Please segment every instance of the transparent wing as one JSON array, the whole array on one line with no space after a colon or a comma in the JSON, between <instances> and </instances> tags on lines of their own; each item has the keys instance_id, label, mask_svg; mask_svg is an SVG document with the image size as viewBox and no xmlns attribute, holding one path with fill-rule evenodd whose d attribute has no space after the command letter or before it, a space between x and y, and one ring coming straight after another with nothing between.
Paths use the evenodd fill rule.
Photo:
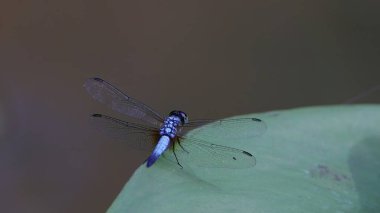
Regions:
<instances>
[{"instance_id":1,"label":"transparent wing","mask_svg":"<svg viewBox=\"0 0 380 213\"><path fill-rule=\"evenodd\" d=\"M122 92L118 89L107 82L99 78L90 78L85 81L84 86L89 94L96 100L107 105L107 106L116 111L137 119L144 121L151 125L155 127L159 127L163 121L162 116L144 104L130 97Z\"/></svg>"},{"instance_id":2,"label":"transparent wing","mask_svg":"<svg viewBox=\"0 0 380 213\"><path fill-rule=\"evenodd\" d=\"M230 118L232 119L210 120L199 120L191 121L187 124L182 127L181 135L183 135L188 132L188 131L201 126L206 126L203 128L195 129L190 135L197 135L197 137L211 137L217 140L225 139L244 138L248 138L262 135L266 131L267 127L264 121L257 118Z\"/></svg>"},{"instance_id":3,"label":"transparent wing","mask_svg":"<svg viewBox=\"0 0 380 213\"><path fill-rule=\"evenodd\" d=\"M136 149L143 150L151 150L156 142L159 136L157 129L147 127L142 125L128 122L117 119L106 115L98 114L93 114L91 117L91 123L95 129L100 132L104 133L113 138L118 140L122 140L128 143L132 147Z\"/></svg>"},{"instance_id":4,"label":"transparent wing","mask_svg":"<svg viewBox=\"0 0 380 213\"><path fill-rule=\"evenodd\" d=\"M213 144L199 139L194 138L190 138L178 137L174 149L174 151L178 159L179 163L183 163L197 166L201 167L218 168L232 168L236 169L253 167L256 163L256 159L253 155L246 151L230 147ZM166 152L165 155L170 161L177 162L172 149L171 152Z\"/></svg>"}]
</instances>

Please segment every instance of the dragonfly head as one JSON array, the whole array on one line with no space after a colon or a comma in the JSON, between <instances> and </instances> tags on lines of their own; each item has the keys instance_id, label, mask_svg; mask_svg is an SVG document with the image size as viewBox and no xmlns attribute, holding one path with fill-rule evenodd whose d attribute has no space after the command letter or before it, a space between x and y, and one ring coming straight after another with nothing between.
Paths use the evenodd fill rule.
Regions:
<instances>
[{"instance_id":1,"label":"dragonfly head","mask_svg":"<svg viewBox=\"0 0 380 213\"><path fill-rule=\"evenodd\" d=\"M171 111L169 115L170 116L174 116L178 117L181 121L182 125L187 124L188 122L188 117L186 113L181 111L175 110L173 111Z\"/></svg>"}]
</instances>

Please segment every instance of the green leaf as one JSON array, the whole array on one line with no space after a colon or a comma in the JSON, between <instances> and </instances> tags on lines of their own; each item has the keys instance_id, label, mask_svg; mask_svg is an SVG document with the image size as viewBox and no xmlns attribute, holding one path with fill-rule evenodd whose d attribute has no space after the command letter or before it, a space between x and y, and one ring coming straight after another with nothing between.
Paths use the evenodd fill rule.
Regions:
<instances>
[{"instance_id":1,"label":"green leaf","mask_svg":"<svg viewBox=\"0 0 380 213\"><path fill-rule=\"evenodd\" d=\"M267 131L260 137L238 140L227 140L213 141L219 144L243 149L253 153L257 160L256 166L246 169L226 169L194 168L186 167L182 169L165 159L161 159L149 169L143 165L137 170L109 209L108 213L136 212L280 212L380 212L380 105L340 105L336 106L313 107L284 110L243 116L247 117L256 117L265 121L267 125ZM206 126L203 131L208 131ZM207 140L212 141L212 136Z\"/></svg>"}]
</instances>

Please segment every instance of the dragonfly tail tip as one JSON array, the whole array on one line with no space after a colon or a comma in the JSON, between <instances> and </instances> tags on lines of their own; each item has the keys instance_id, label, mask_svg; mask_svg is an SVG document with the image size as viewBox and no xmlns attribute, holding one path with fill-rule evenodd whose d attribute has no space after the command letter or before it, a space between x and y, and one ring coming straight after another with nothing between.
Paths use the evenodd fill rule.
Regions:
<instances>
[{"instance_id":1,"label":"dragonfly tail tip","mask_svg":"<svg viewBox=\"0 0 380 213\"><path fill-rule=\"evenodd\" d=\"M154 154L153 154L151 155L150 155L146 161L147 161L146 167L147 166L149 168L151 166L155 163L159 156Z\"/></svg>"}]
</instances>

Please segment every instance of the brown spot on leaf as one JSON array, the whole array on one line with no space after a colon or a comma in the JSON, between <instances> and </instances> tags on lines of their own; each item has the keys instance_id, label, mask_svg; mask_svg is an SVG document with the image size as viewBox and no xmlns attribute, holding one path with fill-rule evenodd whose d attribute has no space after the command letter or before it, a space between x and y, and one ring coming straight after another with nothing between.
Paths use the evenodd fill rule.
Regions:
<instances>
[{"instance_id":1,"label":"brown spot on leaf","mask_svg":"<svg viewBox=\"0 0 380 213\"><path fill-rule=\"evenodd\" d=\"M323 178L333 180L339 182L350 179L347 175L343 174L340 174L327 166L326 165L318 164L315 168L311 169L310 172L311 177L316 178Z\"/></svg>"}]
</instances>

